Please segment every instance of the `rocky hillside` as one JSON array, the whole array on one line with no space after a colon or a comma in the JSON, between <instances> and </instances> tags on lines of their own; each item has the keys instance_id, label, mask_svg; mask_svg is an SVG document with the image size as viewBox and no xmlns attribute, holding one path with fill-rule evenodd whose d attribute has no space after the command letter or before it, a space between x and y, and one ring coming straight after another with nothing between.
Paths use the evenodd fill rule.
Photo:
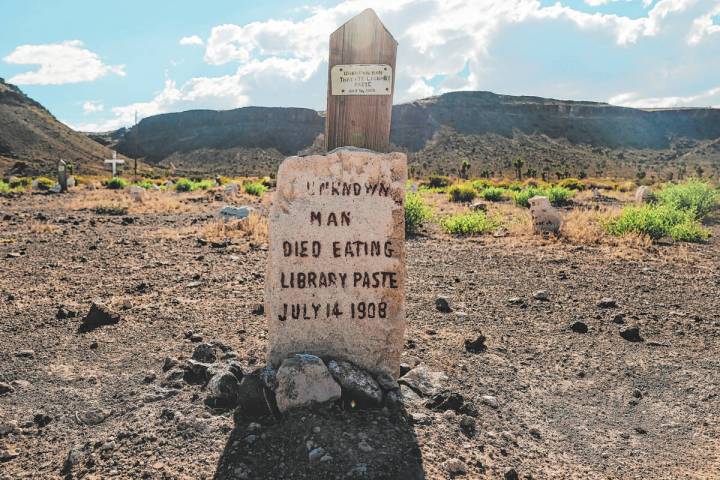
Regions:
<instances>
[{"instance_id":1,"label":"rocky hillside","mask_svg":"<svg viewBox=\"0 0 720 480\"><path fill-rule=\"evenodd\" d=\"M102 159L109 158L110 150L84 135L73 130L60 122L44 107L24 94L19 88L5 82L0 77L0 172L9 172L14 166L18 174L27 175L48 174L52 172L58 159L64 159L77 165L76 171L84 173L92 173L104 170Z\"/></svg>"},{"instance_id":2,"label":"rocky hillside","mask_svg":"<svg viewBox=\"0 0 720 480\"><path fill-rule=\"evenodd\" d=\"M535 97L498 95L488 92L454 92L393 107L391 138L394 148L408 151L414 174L437 172L455 173L464 159L470 161L472 175L491 174L500 175L515 171L510 162L520 154L525 160L524 173L553 177L566 175L675 175L701 168L706 173L716 172L720 166L720 156L716 141L720 136L720 110L703 108L692 109L646 110L618 107L602 103L558 100ZM187 170L253 174L267 174L274 170L283 157L308 148L324 130L324 118L321 113L306 109L248 107L227 111L191 111L150 117L122 135L117 147L122 153L144 157L151 162Z\"/></svg>"}]
</instances>

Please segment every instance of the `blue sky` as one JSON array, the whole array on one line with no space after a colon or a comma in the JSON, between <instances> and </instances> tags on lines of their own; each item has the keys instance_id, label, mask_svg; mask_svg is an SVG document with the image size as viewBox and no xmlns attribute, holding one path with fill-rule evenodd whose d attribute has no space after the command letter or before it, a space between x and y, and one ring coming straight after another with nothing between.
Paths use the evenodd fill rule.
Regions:
<instances>
[{"instance_id":1,"label":"blue sky","mask_svg":"<svg viewBox=\"0 0 720 480\"><path fill-rule=\"evenodd\" d=\"M188 1L128 0L119 4L84 0L71 1L29 0L4 2L0 30L0 77L16 84L71 127L86 130L108 130L132 123L136 110L140 118L154 114L198 108L226 109L248 105L291 106L325 109L328 34L366 7L374 8L399 42L395 99L398 103L454 90L488 90L500 93L601 101L639 107L720 106L720 0L358 0L309 2L286 0L267 2L236 0Z\"/></svg>"}]
</instances>

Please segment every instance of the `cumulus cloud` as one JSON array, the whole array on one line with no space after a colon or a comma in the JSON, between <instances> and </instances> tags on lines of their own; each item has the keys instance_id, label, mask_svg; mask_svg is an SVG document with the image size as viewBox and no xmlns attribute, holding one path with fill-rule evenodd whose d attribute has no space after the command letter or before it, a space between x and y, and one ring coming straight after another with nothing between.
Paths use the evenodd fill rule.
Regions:
<instances>
[{"instance_id":1,"label":"cumulus cloud","mask_svg":"<svg viewBox=\"0 0 720 480\"><path fill-rule=\"evenodd\" d=\"M77 39L60 43L37 45L20 45L3 60L7 63L21 65L39 65L38 70L21 73L10 78L9 82L21 85L55 85L93 81L108 74L125 76L124 65L111 66L104 63L97 54L83 47L83 43Z\"/></svg>"},{"instance_id":2,"label":"cumulus cloud","mask_svg":"<svg viewBox=\"0 0 720 480\"><path fill-rule=\"evenodd\" d=\"M715 34L720 33L720 25L714 23L713 18L716 17L720 17L720 2L718 2L713 9L695 19L688 37L688 44L693 45L697 45L706 37Z\"/></svg>"},{"instance_id":3,"label":"cumulus cloud","mask_svg":"<svg viewBox=\"0 0 720 480\"><path fill-rule=\"evenodd\" d=\"M616 95L609 99L608 103L615 105L637 108L675 108L695 106L705 106L709 107L720 108L720 86L699 93L694 95L684 96L648 97L644 97L640 94L636 92L627 92Z\"/></svg>"},{"instance_id":4,"label":"cumulus cloud","mask_svg":"<svg viewBox=\"0 0 720 480\"><path fill-rule=\"evenodd\" d=\"M193 36L188 36L180 38L179 44L185 46L203 46L204 44L203 40L198 36L196 35L191 35Z\"/></svg>"},{"instance_id":5,"label":"cumulus cloud","mask_svg":"<svg viewBox=\"0 0 720 480\"><path fill-rule=\"evenodd\" d=\"M571 38L592 38L593 46L600 46L609 52L620 47L626 51L648 39L661 36L677 18L693 14L698 3L706 0L642 0L647 14L636 18L613 14L582 11L559 2L544 6L537 0L347 0L330 7L314 7L302 11L298 20L273 19L240 25L224 24L213 27L205 43L204 60L210 66L235 65L235 73L217 77L196 77L180 85L170 82L152 100L111 110L117 117L110 122L114 125L126 124L135 108L147 115L191 108L231 108L248 105L324 107L327 76L328 35L345 21L369 7L374 9L399 42L395 101L406 101L442 93L449 90L489 89L499 83L498 76L508 71L492 53L500 33L519 28L546 26ZM183 38L186 44L199 45L197 36ZM620 0L587 0L597 5ZM548 92L535 90L522 92L539 94ZM556 86L564 95L569 91ZM686 24L683 35L689 31Z\"/></svg>"},{"instance_id":6,"label":"cumulus cloud","mask_svg":"<svg viewBox=\"0 0 720 480\"><path fill-rule=\"evenodd\" d=\"M104 105L97 101L85 101L82 106L84 114L90 114L103 111L104 109Z\"/></svg>"}]
</instances>

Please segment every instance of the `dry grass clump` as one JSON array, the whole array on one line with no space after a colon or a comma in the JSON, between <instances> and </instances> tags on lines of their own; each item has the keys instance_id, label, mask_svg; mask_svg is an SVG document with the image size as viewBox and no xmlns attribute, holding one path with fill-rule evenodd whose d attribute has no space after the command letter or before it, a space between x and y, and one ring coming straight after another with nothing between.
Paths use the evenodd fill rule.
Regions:
<instances>
[{"instance_id":1,"label":"dry grass clump","mask_svg":"<svg viewBox=\"0 0 720 480\"><path fill-rule=\"evenodd\" d=\"M267 243L268 237L268 222L266 217L254 212L244 219L225 222L224 220L215 220L202 226L197 233L198 237L211 241L223 241L234 238L246 238L253 243L260 244Z\"/></svg>"},{"instance_id":2,"label":"dry grass clump","mask_svg":"<svg viewBox=\"0 0 720 480\"><path fill-rule=\"evenodd\" d=\"M132 214L153 213L184 213L193 211L192 205L182 201L184 198L173 192L153 191L145 191L141 202L134 201L126 191L115 191L104 189L98 190L87 190L78 192L65 201L65 208L72 210L85 210L96 211L100 207L110 204L120 204L126 207L128 212Z\"/></svg>"}]
</instances>

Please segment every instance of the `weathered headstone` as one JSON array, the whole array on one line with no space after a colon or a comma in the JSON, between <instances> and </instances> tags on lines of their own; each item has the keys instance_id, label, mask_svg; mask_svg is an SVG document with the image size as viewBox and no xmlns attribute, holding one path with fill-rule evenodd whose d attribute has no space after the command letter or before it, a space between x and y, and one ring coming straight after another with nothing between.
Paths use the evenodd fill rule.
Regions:
<instances>
[{"instance_id":1,"label":"weathered headstone","mask_svg":"<svg viewBox=\"0 0 720 480\"><path fill-rule=\"evenodd\" d=\"M269 214L269 262L266 281L265 308L269 324L269 359L276 366L291 353L306 353L350 361L373 373L384 373L397 377L405 327L404 199L407 170L405 155L400 153L384 154L355 149L341 149L324 156L290 157L281 164L277 178L277 192Z\"/></svg>"},{"instance_id":2,"label":"weathered headstone","mask_svg":"<svg viewBox=\"0 0 720 480\"><path fill-rule=\"evenodd\" d=\"M542 234L549 233L558 234L562 225L562 219L557 210L552 207L547 197L540 196L536 196L529 199L530 209L533 225L533 229L535 233Z\"/></svg>"},{"instance_id":3,"label":"weathered headstone","mask_svg":"<svg viewBox=\"0 0 720 480\"><path fill-rule=\"evenodd\" d=\"M64 160L60 159L57 165L57 175L58 183L60 187L60 192L64 193L67 192L68 188L67 163Z\"/></svg>"},{"instance_id":4,"label":"weathered headstone","mask_svg":"<svg viewBox=\"0 0 720 480\"><path fill-rule=\"evenodd\" d=\"M336 30L330 37L326 132L327 150L345 146L353 146L381 152L388 150L396 62L397 42L384 26L373 9L366 9Z\"/></svg>"},{"instance_id":5,"label":"weathered headstone","mask_svg":"<svg viewBox=\"0 0 720 480\"><path fill-rule=\"evenodd\" d=\"M635 195L635 203L642 204L652 202L654 199L654 195L650 187L646 186L641 186L636 189Z\"/></svg>"}]
</instances>

